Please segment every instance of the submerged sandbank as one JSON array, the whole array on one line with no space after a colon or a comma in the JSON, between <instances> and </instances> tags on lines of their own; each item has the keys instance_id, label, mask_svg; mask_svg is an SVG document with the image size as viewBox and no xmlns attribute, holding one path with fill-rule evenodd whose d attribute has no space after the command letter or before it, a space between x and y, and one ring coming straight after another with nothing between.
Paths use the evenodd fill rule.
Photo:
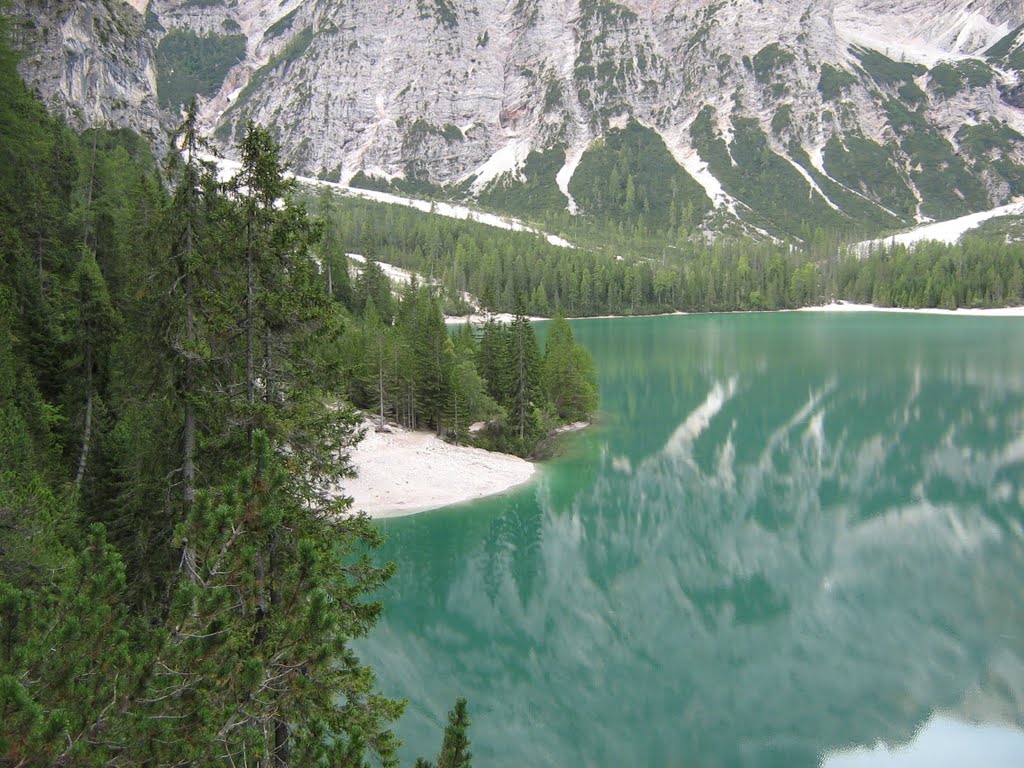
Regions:
<instances>
[{"instance_id":1,"label":"submerged sandbank","mask_svg":"<svg viewBox=\"0 0 1024 768\"><path fill-rule=\"evenodd\" d=\"M375 518L397 517L447 506L504 492L530 479L535 470L534 464L518 457L445 442L431 432L411 431L389 424L390 432L378 432L368 425L365 437L351 454L359 476L342 482L339 491L354 498L352 510L365 512Z\"/></svg>"}]
</instances>

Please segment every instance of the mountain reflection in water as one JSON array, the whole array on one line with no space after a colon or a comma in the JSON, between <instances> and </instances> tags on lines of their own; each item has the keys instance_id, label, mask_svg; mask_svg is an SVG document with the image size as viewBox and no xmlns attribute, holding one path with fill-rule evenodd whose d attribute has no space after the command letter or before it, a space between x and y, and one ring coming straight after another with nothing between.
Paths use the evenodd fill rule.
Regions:
<instances>
[{"instance_id":1,"label":"mountain reflection in water","mask_svg":"<svg viewBox=\"0 0 1024 768\"><path fill-rule=\"evenodd\" d=\"M846 767L879 755L874 744L907 744L927 721L916 745L929 750L936 739L990 741L1024 758L1019 735L1024 713L1024 377L1016 356L1024 341L1024 325L1014 320L874 316L842 317L764 315L581 322L573 330L592 351L602 376L602 420L597 427L569 439L567 455L543 467L537 482L508 496L387 523L385 556L398 561L401 572L383 596L387 612L360 652L377 667L384 691L409 697L409 711L397 728L412 754L435 754L444 713L459 694L471 701L473 752L480 765L581 766L633 765ZM994 741L999 728L970 728L966 722L999 723L1010 736Z\"/></svg>"}]
</instances>

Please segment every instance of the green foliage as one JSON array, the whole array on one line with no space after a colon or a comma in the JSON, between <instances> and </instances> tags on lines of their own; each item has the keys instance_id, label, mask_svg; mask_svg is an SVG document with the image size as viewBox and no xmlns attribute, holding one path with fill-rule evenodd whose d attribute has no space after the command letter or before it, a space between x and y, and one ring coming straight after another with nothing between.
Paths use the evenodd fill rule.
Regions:
<instances>
[{"instance_id":1,"label":"green foliage","mask_svg":"<svg viewBox=\"0 0 1024 768\"><path fill-rule=\"evenodd\" d=\"M298 60L309 48L314 38L314 31L312 26L306 26L290 40L278 59L280 63L290 64Z\"/></svg>"},{"instance_id":2,"label":"green foliage","mask_svg":"<svg viewBox=\"0 0 1024 768\"><path fill-rule=\"evenodd\" d=\"M772 131L777 136L783 136L792 126L792 106L787 104L778 108L772 120Z\"/></svg>"},{"instance_id":3,"label":"green foliage","mask_svg":"<svg viewBox=\"0 0 1024 768\"><path fill-rule=\"evenodd\" d=\"M312 257L320 229L292 198L272 139L255 125L246 132L240 175L225 187L198 161L193 106L175 141L184 155L169 157L166 187L144 142L128 132L92 131L79 138L48 116L20 82L4 36L0 36L0 421L0 722L0 763L81 765L261 762L273 753L279 763L361 765L366 757L391 766L396 742L388 727L402 706L375 693L372 672L360 664L347 643L369 631L381 608L364 595L378 590L393 568L375 566L368 554L379 539L373 527L327 494L351 470L346 457L356 439L354 411L344 403L336 355L343 320Z\"/></svg>"},{"instance_id":4,"label":"green foliage","mask_svg":"<svg viewBox=\"0 0 1024 768\"><path fill-rule=\"evenodd\" d=\"M255 72L242 90L224 113L224 117L233 116L234 120L223 120L216 132L217 137L223 141L239 140L244 133L244 127L247 122L244 117L248 109L248 104L251 97L275 78L283 75L289 66L300 60L311 45L315 37L314 27L310 25L293 35L283 50L272 57L269 62Z\"/></svg>"},{"instance_id":5,"label":"green foliage","mask_svg":"<svg viewBox=\"0 0 1024 768\"><path fill-rule=\"evenodd\" d=\"M798 236L807 223L812 222L835 229L850 227L852 221L833 209L818 195L813 192L803 176L786 160L772 151L756 120L734 116L732 120L734 132L732 144L728 146L715 125L713 108L706 106L698 116L690 128L694 145L727 192L763 215L765 219L755 218L755 223L791 236Z\"/></svg>"},{"instance_id":6,"label":"green foliage","mask_svg":"<svg viewBox=\"0 0 1024 768\"><path fill-rule=\"evenodd\" d=\"M532 234L501 230L478 223L441 217L410 209L344 197L338 201L333 226L345 235L341 249L358 253L369 242L377 259L431 277L448 311L467 312L461 293L467 292L478 298L485 308L498 312L514 312L521 303L530 313L546 315L561 311L568 316L662 312L675 310L704 311L750 308L749 293L758 289L765 296L765 271L772 255L779 254L787 276L807 258L822 259L843 241L836 233L808 226L800 229L808 251L795 250L790 246L720 238L711 245L697 239L683 239L673 232L670 239L640 240L617 225L596 225L586 246L572 249L559 248ZM779 308L790 305L786 290L774 290L775 303L762 302L758 308ZM739 284L732 275L739 260L747 263L745 280Z\"/></svg>"},{"instance_id":7,"label":"green foliage","mask_svg":"<svg viewBox=\"0 0 1024 768\"><path fill-rule=\"evenodd\" d=\"M896 62L876 50L854 46L849 50L860 62L866 73L879 85L890 86L910 82L915 78L927 72L926 68L920 65L906 62Z\"/></svg>"},{"instance_id":8,"label":"green foliage","mask_svg":"<svg viewBox=\"0 0 1024 768\"><path fill-rule=\"evenodd\" d=\"M899 160L891 149L859 135L848 134L841 137L833 136L826 145L823 154L824 165L830 176L852 189L908 220L913 218L916 208L916 199L901 172Z\"/></svg>"},{"instance_id":9,"label":"green foliage","mask_svg":"<svg viewBox=\"0 0 1024 768\"><path fill-rule=\"evenodd\" d=\"M448 724L445 729L442 746L437 762L437 768L471 768L471 762L472 756L469 750L470 743L467 732L470 725L470 720L468 716L466 698L459 697L456 702L454 709L448 714Z\"/></svg>"},{"instance_id":10,"label":"green foliage","mask_svg":"<svg viewBox=\"0 0 1024 768\"><path fill-rule=\"evenodd\" d=\"M681 225L694 228L711 208L711 203L702 187L678 165L657 133L631 120L624 129L613 129L585 152L569 184L569 190L587 218L613 221L639 233L677 229Z\"/></svg>"},{"instance_id":11,"label":"green foliage","mask_svg":"<svg viewBox=\"0 0 1024 768\"><path fill-rule=\"evenodd\" d=\"M147 5L144 18L145 27L147 31L159 33L165 32L164 28L160 22L158 17L151 5Z\"/></svg>"},{"instance_id":12,"label":"green foliage","mask_svg":"<svg viewBox=\"0 0 1024 768\"><path fill-rule=\"evenodd\" d=\"M362 171L358 171L349 182L352 187L367 189L414 197L445 200L452 197L450 190L422 178L415 167L407 167L408 172L405 177L398 177L388 180L373 176L368 176Z\"/></svg>"},{"instance_id":13,"label":"green foliage","mask_svg":"<svg viewBox=\"0 0 1024 768\"><path fill-rule=\"evenodd\" d=\"M768 84L778 77L782 69L793 63L796 59L793 53L782 47L777 43L771 43L760 50L752 59L752 64L755 78L759 83Z\"/></svg>"},{"instance_id":14,"label":"green foliage","mask_svg":"<svg viewBox=\"0 0 1024 768\"><path fill-rule=\"evenodd\" d=\"M1024 302L1024 245L1008 244L1005 240L968 236L960 243L952 245L930 242L921 243L911 248L900 246L878 249L866 258L851 257L838 266L837 295L853 301L870 302L885 306L942 308L1016 306Z\"/></svg>"},{"instance_id":15,"label":"green foliage","mask_svg":"<svg viewBox=\"0 0 1024 768\"><path fill-rule=\"evenodd\" d=\"M842 211L854 221L861 224L865 233L902 226L906 223L904 219L872 200L837 182L832 178L822 173L815 167L806 151L799 143L798 139L794 138L789 143L789 156L802 167L834 204L840 207Z\"/></svg>"},{"instance_id":16,"label":"green foliage","mask_svg":"<svg viewBox=\"0 0 1024 768\"><path fill-rule=\"evenodd\" d=\"M930 70L928 77L929 86L935 93L947 98L956 94L966 88L975 88L984 87L992 83L994 75L990 66L978 59L966 59L953 62L941 62Z\"/></svg>"},{"instance_id":17,"label":"green foliage","mask_svg":"<svg viewBox=\"0 0 1024 768\"><path fill-rule=\"evenodd\" d=\"M417 7L419 11L419 18L424 19L434 19L438 25L451 29L455 29L458 25L458 16L456 11L450 0L417 0Z\"/></svg>"},{"instance_id":18,"label":"green foliage","mask_svg":"<svg viewBox=\"0 0 1024 768\"><path fill-rule=\"evenodd\" d=\"M659 77L651 71L657 69L657 57L647 55L641 47L632 48L609 45L609 30L616 30L616 36L630 37L628 32L637 21L637 15L625 5L607 0L583 0L579 6L579 19L577 27L580 38L573 74L578 100L595 113L601 122L627 111L626 91L655 92Z\"/></svg>"},{"instance_id":19,"label":"green foliage","mask_svg":"<svg viewBox=\"0 0 1024 768\"><path fill-rule=\"evenodd\" d=\"M844 91L857 82L856 77L847 71L836 68L828 64L822 64L817 88L825 101L836 101L843 95Z\"/></svg>"},{"instance_id":20,"label":"green foliage","mask_svg":"<svg viewBox=\"0 0 1024 768\"><path fill-rule=\"evenodd\" d=\"M133 646L133 636L138 630L121 598L126 588L124 566L107 542L102 526L94 526L86 533L87 546L69 566L57 572L53 582L35 590L18 590L0 580L0 623L5 641L0 656L0 716L5 725L0 745L5 760L35 765L73 764L102 766L127 744L139 746L127 714L149 658L146 646Z\"/></svg>"},{"instance_id":21,"label":"green foliage","mask_svg":"<svg viewBox=\"0 0 1024 768\"><path fill-rule=\"evenodd\" d=\"M413 153L426 141L433 137L439 137L449 143L463 141L465 137L460 129L453 124L449 123L439 127L421 118L411 123L408 127L403 138L403 146L408 152Z\"/></svg>"},{"instance_id":22,"label":"green foliage","mask_svg":"<svg viewBox=\"0 0 1024 768\"><path fill-rule=\"evenodd\" d=\"M990 178L1003 181L1014 195L1024 192L1024 166L1014 160L1020 149L1024 149L1024 137L1005 123L994 119L975 125L964 125L957 131L955 138L961 154L971 158L971 170L975 176L984 174Z\"/></svg>"},{"instance_id":23,"label":"green foliage","mask_svg":"<svg viewBox=\"0 0 1024 768\"><path fill-rule=\"evenodd\" d=\"M347 400L463 440L474 419L490 421L482 443L530 454L551 413L570 419L593 408L592 371L563 320L553 321L543 358L523 311L542 308L578 313L780 308L837 297L909 306L979 306L1024 303L1024 246L998 237L841 257L836 231L800 222L802 246L723 239L704 244L668 226L661 237L626 230L628 218L598 223L585 247L559 250L541 238L359 201L317 201L328 221L322 229L295 199L269 132L250 124L241 147L242 172L225 188L198 159L193 109L178 135L183 154L171 158L162 182L145 142L126 132L92 131L78 137L45 113L19 80L4 37L0 46L0 550L0 761L35 765L256 764L276 760L299 765L393 765L399 703L381 697L349 642L368 633L382 608L372 599L393 568L373 563L376 529L325 492L346 477L357 417ZM885 149L847 136L825 155L831 174L847 162L851 186L874 194L890 182L899 199L898 164ZM964 127L957 135L963 164L1019 179L1007 156L1021 138L995 123ZM414 268L433 282L406 289L396 306L390 287L371 277L350 285L346 249ZM458 304L462 290L477 294L491 307L519 310L514 324L448 333L441 320L441 303ZM925 162L938 162L963 191L948 149L921 128L914 111L891 109L904 148ZM733 147L720 146L706 114L706 148L729 150L742 170L773 163L749 125L737 121ZM438 765L469 765L468 716L462 701L452 711ZM639 173L631 185L634 204L646 192ZM393 324L386 324L376 302L392 304ZM808 159L791 147L791 156L813 176ZM188 423L200 426L190 448ZM814 176L831 197L841 193Z\"/></svg>"},{"instance_id":24,"label":"green foliage","mask_svg":"<svg viewBox=\"0 0 1024 768\"><path fill-rule=\"evenodd\" d=\"M264 35L265 40L281 36L291 29L300 8L296 8L268 27Z\"/></svg>"},{"instance_id":25,"label":"green foliage","mask_svg":"<svg viewBox=\"0 0 1024 768\"><path fill-rule=\"evenodd\" d=\"M529 455L541 437L539 416L544 406L540 384L541 361L533 328L521 313L517 313L511 324L505 325L490 321L482 329L477 357L477 367L483 380L488 394L503 410L503 418L490 422L483 436L484 446L523 456Z\"/></svg>"},{"instance_id":26,"label":"green foliage","mask_svg":"<svg viewBox=\"0 0 1024 768\"><path fill-rule=\"evenodd\" d=\"M384 325L391 325L395 314L393 306L390 281L370 253L361 269L357 280L352 292L353 300L353 309L360 313L366 312L369 305L373 305L374 309L380 316ZM364 253L370 249L363 248Z\"/></svg>"},{"instance_id":27,"label":"green foliage","mask_svg":"<svg viewBox=\"0 0 1024 768\"><path fill-rule=\"evenodd\" d=\"M572 422L588 419L596 409L598 400L596 377L592 360L586 349L575 342L570 325L560 313L552 319L546 338L541 380L543 388L548 399L553 405L560 420Z\"/></svg>"},{"instance_id":28,"label":"green foliage","mask_svg":"<svg viewBox=\"0 0 1024 768\"><path fill-rule=\"evenodd\" d=\"M897 92L901 100L908 106L914 109L927 105L928 100L928 96L915 82L909 82L899 86Z\"/></svg>"},{"instance_id":29,"label":"green foliage","mask_svg":"<svg viewBox=\"0 0 1024 768\"><path fill-rule=\"evenodd\" d=\"M1019 38L1024 29L1024 24L1016 28L999 40L984 52L985 56L990 59L999 59L1005 57L1016 47L1018 47Z\"/></svg>"},{"instance_id":30,"label":"green foliage","mask_svg":"<svg viewBox=\"0 0 1024 768\"><path fill-rule=\"evenodd\" d=\"M951 218L988 207L990 203L987 191L979 179L971 173L962 157L956 153L947 139L926 121L922 112L909 110L902 101L891 99L884 103L890 123L899 138L900 147L910 159L910 176L922 198L921 212L935 219Z\"/></svg>"},{"instance_id":31,"label":"green foliage","mask_svg":"<svg viewBox=\"0 0 1024 768\"><path fill-rule=\"evenodd\" d=\"M245 56L246 37L242 34L224 35L211 34L201 37L189 30L173 30L161 39L157 49L158 90L161 106L169 110L185 104L195 96L211 97L221 85L229 69Z\"/></svg>"},{"instance_id":32,"label":"green foliage","mask_svg":"<svg viewBox=\"0 0 1024 768\"><path fill-rule=\"evenodd\" d=\"M551 112L563 104L563 89L560 80L554 76L550 76L546 83L543 107L545 113Z\"/></svg>"},{"instance_id":33,"label":"green foliage","mask_svg":"<svg viewBox=\"0 0 1024 768\"><path fill-rule=\"evenodd\" d=\"M478 197L478 202L485 208L504 211L528 220L543 220L544 216L552 211L564 210L567 200L556 184L556 175L565 162L565 146L560 144L545 150L530 152L523 167L518 175L504 174L487 187Z\"/></svg>"},{"instance_id":34,"label":"green foliage","mask_svg":"<svg viewBox=\"0 0 1024 768\"><path fill-rule=\"evenodd\" d=\"M637 16L633 11L624 5L612 0L583 0L580 4L581 15L585 21L590 22L594 21L607 26L628 24L637 21Z\"/></svg>"}]
</instances>

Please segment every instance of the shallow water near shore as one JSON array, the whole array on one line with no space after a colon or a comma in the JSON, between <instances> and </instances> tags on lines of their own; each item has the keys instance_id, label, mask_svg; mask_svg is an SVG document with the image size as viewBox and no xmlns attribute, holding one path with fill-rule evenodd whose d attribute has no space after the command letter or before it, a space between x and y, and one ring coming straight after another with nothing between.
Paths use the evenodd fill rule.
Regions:
<instances>
[{"instance_id":1,"label":"shallow water near shore","mask_svg":"<svg viewBox=\"0 0 1024 768\"><path fill-rule=\"evenodd\" d=\"M505 495L380 524L389 539L380 556L397 561L400 571L381 595L385 615L358 652L376 668L381 691L410 700L396 731L406 742L402 761L437 755L445 714L459 694L469 698L474 766L505 766L951 766L1024 764L1024 328L1021 319L797 313L600 320L573 323L574 333L594 355L602 390L601 416L593 428L565 437L565 452L542 466L532 482Z\"/></svg>"}]
</instances>

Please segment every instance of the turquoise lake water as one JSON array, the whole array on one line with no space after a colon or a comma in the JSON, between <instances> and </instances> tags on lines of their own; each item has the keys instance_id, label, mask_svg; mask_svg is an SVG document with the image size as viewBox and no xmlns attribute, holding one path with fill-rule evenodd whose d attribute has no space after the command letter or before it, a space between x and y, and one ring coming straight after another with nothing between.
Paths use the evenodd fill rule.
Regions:
<instances>
[{"instance_id":1,"label":"turquoise lake water","mask_svg":"<svg viewBox=\"0 0 1024 768\"><path fill-rule=\"evenodd\" d=\"M469 698L474 766L771 766L995 766L1024 766L1024 320L911 315L789 313L598 320L573 323L574 334L593 354L601 378L601 414L595 427L565 439L563 455L540 466L533 482L502 496L380 524L389 539L380 555L398 562L399 573L383 593L385 616L358 651L377 671L381 691L410 701L396 730L406 743L403 760L437 755L446 712L460 694Z\"/></svg>"}]
</instances>

